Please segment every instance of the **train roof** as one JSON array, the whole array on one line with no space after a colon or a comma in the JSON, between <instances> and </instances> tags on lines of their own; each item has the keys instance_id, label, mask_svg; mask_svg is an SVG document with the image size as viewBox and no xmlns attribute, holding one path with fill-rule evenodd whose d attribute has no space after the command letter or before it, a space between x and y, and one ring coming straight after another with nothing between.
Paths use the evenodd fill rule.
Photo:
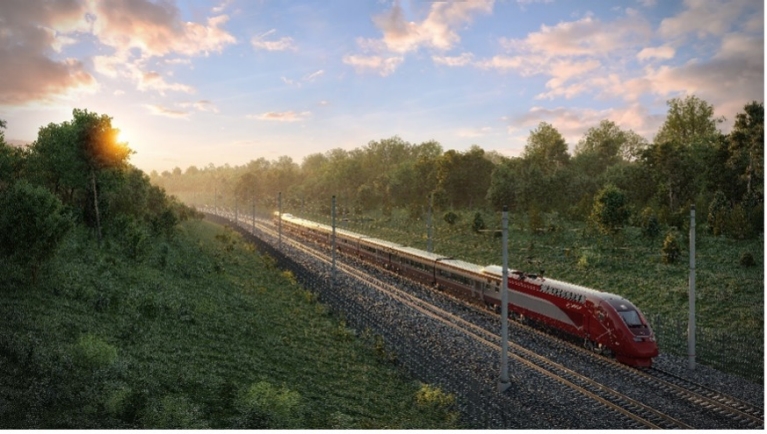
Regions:
<instances>
[{"instance_id":1,"label":"train roof","mask_svg":"<svg viewBox=\"0 0 767 434\"><path fill-rule=\"evenodd\" d=\"M474 274L482 274L483 267L476 264L471 263L458 259L443 259L439 260L439 264L444 264L456 269Z\"/></svg>"},{"instance_id":2,"label":"train roof","mask_svg":"<svg viewBox=\"0 0 767 434\"><path fill-rule=\"evenodd\" d=\"M492 276L502 277L502 267L497 265L488 265L481 268L481 273L485 274L494 275ZM508 275L513 275L511 274L518 271L510 268L508 270Z\"/></svg>"},{"instance_id":3,"label":"train roof","mask_svg":"<svg viewBox=\"0 0 767 434\"><path fill-rule=\"evenodd\" d=\"M402 249L403 246L400 244L380 239L366 236L362 235L359 241L369 244L374 245L379 247L395 249Z\"/></svg>"},{"instance_id":4,"label":"train roof","mask_svg":"<svg viewBox=\"0 0 767 434\"><path fill-rule=\"evenodd\" d=\"M397 251L413 256L427 260L436 261L436 260L446 258L445 256L434 253L429 252L411 247L397 247Z\"/></svg>"}]
</instances>

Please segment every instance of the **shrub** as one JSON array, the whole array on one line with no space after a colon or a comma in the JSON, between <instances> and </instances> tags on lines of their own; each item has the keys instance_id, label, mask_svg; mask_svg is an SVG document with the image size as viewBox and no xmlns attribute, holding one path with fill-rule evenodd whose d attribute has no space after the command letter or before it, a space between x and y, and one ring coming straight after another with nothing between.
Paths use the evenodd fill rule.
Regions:
<instances>
[{"instance_id":1,"label":"shrub","mask_svg":"<svg viewBox=\"0 0 767 434\"><path fill-rule=\"evenodd\" d=\"M262 429L297 429L303 427L304 420L302 403L300 394L285 387L278 389L265 380L252 385L241 397L237 405L240 415L236 422L237 428Z\"/></svg>"},{"instance_id":2,"label":"shrub","mask_svg":"<svg viewBox=\"0 0 767 434\"><path fill-rule=\"evenodd\" d=\"M485 223L480 212L476 212L474 217L472 225L472 230L475 232L480 232L478 231L483 230L486 228Z\"/></svg>"},{"instance_id":3,"label":"shrub","mask_svg":"<svg viewBox=\"0 0 767 434\"><path fill-rule=\"evenodd\" d=\"M92 334L85 334L79 338L74 351L75 359L83 366L90 368L98 368L111 366L117 360L117 348L109 344L100 338Z\"/></svg>"},{"instance_id":4,"label":"shrub","mask_svg":"<svg viewBox=\"0 0 767 434\"><path fill-rule=\"evenodd\" d=\"M662 256L663 262L667 264L671 264L675 263L677 259L681 256L681 249L678 242L676 237L673 232L669 232L666 236L663 243L662 250Z\"/></svg>"},{"instance_id":5,"label":"shrub","mask_svg":"<svg viewBox=\"0 0 767 434\"><path fill-rule=\"evenodd\" d=\"M158 429L204 429L209 428L209 424L204 420L202 412L197 406L184 396L174 396L170 395L164 397L149 408L143 418L143 423L145 428Z\"/></svg>"},{"instance_id":6,"label":"shrub","mask_svg":"<svg viewBox=\"0 0 767 434\"><path fill-rule=\"evenodd\" d=\"M728 218L729 209L729 205L725 196L721 190L719 190L715 193L714 197L709 206L707 218L708 227L712 234L716 236L721 235L725 232Z\"/></svg>"},{"instance_id":7,"label":"shrub","mask_svg":"<svg viewBox=\"0 0 767 434\"><path fill-rule=\"evenodd\" d=\"M61 241L72 226L71 218L65 211L59 199L43 187L34 186L25 181L20 181L0 194L0 252L0 256L5 256L31 273L32 281L36 280L37 273L41 265L54 255Z\"/></svg>"},{"instance_id":8,"label":"shrub","mask_svg":"<svg viewBox=\"0 0 767 434\"><path fill-rule=\"evenodd\" d=\"M656 238L660 234L661 228L660 222L653 209L647 206L642 212L640 216L640 227L642 231L642 236L649 238Z\"/></svg>"},{"instance_id":9,"label":"shrub","mask_svg":"<svg viewBox=\"0 0 767 434\"><path fill-rule=\"evenodd\" d=\"M626 223L630 215L626 196L623 191L612 185L606 185L595 197L590 219L603 234L613 235L618 233Z\"/></svg>"},{"instance_id":10,"label":"shrub","mask_svg":"<svg viewBox=\"0 0 767 434\"><path fill-rule=\"evenodd\" d=\"M454 225L458 219L458 215L454 212L452 211L448 211L450 212L445 213L443 217L444 221L450 225Z\"/></svg>"},{"instance_id":11,"label":"shrub","mask_svg":"<svg viewBox=\"0 0 767 434\"><path fill-rule=\"evenodd\" d=\"M756 265L756 262L753 256L750 252L746 252L742 253L739 260L739 264L744 267L751 267Z\"/></svg>"}]
</instances>

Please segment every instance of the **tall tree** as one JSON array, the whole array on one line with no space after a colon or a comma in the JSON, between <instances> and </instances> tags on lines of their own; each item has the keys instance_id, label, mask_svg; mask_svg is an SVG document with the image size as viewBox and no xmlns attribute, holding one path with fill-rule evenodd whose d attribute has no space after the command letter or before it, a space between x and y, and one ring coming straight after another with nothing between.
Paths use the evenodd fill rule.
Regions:
<instances>
[{"instance_id":1,"label":"tall tree","mask_svg":"<svg viewBox=\"0 0 767 434\"><path fill-rule=\"evenodd\" d=\"M755 190L763 191L764 172L764 114L763 103L754 101L746 105L743 113L738 113L732 130L729 136L729 145L730 159L727 164L734 168L746 186L746 193L748 194Z\"/></svg>"},{"instance_id":2,"label":"tall tree","mask_svg":"<svg viewBox=\"0 0 767 434\"><path fill-rule=\"evenodd\" d=\"M97 180L98 173L108 169L122 168L126 166L128 158L132 152L126 143L118 142L119 129L113 128L111 124L112 118L106 115L100 115L80 109L73 109L73 124L76 134L76 147L79 151L80 156L89 170L95 210L98 240L100 245L102 234L98 201Z\"/></svg>"},{"instance_id":3,"label":"tall tree","mask_svg":"<svg viewBox=\"0 0 767 434\"><path fill-rule=\"evenodd\" d=\"M714 110L712 105L694 95L688 95L683 99L677 97L667 101L668 109L666 120L659 130L654 140L655 143L674 141L685 147L697 142L712 140L717 134L717 125L724 121L723 117L715 118L713 114Z\"/></svg>"},{"instance_id":4,"label":"tall tree","mask_svg":"<svg viewBox=\"0 0 767 434\"><path fill-rule=\"evenodd\" d=\"M523 153L523 158L529 162L536 163L547 174L562 168L568 163L570 156L568 152L568 146L560 132L550 124L545 122L541 122L536 129L532 130L527 140L527 144Z\"/></svg>"}]
</instances>

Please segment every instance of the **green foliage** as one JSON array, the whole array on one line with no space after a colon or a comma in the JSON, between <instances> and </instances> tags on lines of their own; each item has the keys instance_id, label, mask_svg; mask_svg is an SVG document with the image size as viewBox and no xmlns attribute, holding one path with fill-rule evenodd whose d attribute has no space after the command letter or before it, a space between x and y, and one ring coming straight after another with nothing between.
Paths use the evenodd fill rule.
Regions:
<instances>
[{"instance_id":1,"label":"green foliage","mask_svg":"<svg viewBox=\"0 0 767 434\"><path fill-rule=\"evenodd\" d=\"M567 151L567 145L563 137L555 127L545 122L541 122L535 129L530 132L524 152L523 159L544 169L547 174L564 167L568 162L570 157Z\"/></svg>"},{"instance_id":2,"label":"green foliage","mask_svg":"<svg viewBox=\"0 0 767 434\"><path fill-rule=\"evenodd\" d=\"M709 206L707 218L708 227L712 234L716 236L721 235L725 232L729 213L729 204L724 194L721 190L717 190Z\"/></svg>"},{"instance_id":3,"label":"green foliage","mask_svg":"<svg viewBox=\"0 0 767 434\"><path fill-rule=\"evenodd\" d=\"M739 264L743 267L752 267L756 265L756 262L753 256L750 252L743 252L740 257L739 260Z\"/></svg>"},{"instance_id":4,"label":"green foliage","mask_svg":"<svg viewBox=\"0 0 767 434\"><path fill-rule=\"evenodd\" d=\"M111 345L95 335L88 333L79 338L73 350L74 357L82 366L93 369L111 366L117 359L117 348Z\"/></svg>"},{"instance_id":5,"label":"green foliage","mask_svg":"<svg viewBox=\"0 0 767 434\"><path fill-rule=\"evenodd\" d=\"M442 418L442 422L446 422L449 426L455 424L459 416L456 406L455 396L445 392L439 388L428 384L422 383L420 389L416 392L415 401L417 406L427 412L427 417L431 417L437 419Z\"/></svg>"},{"instance_id":6,"label":"green foliage","mask_svg":"<svg viewBox=\"0 0 767 434\"><path fill-rule=\"evenodd\" d=\"M459 217L455 212L452 211L448 211L450 212L445 213L443 217L444 220L448 225L453 226L457 221Z\"/></svg>"},{"instance_id":7,"label":"green foliage","mask_svg":"<svg viewBox=\"0 0 767 434\"><path fill-rule=\"evenodd\" d=\"M656 215L654 210L650 207L646 207L642 212L640 216L640 222L639 222L643 237L654 239L659 235L661 230L661 226L659 221Z\"/></svg>"},{"instance_id":8,"label":"green foliage","mask_svg":"<svg viewBox=\"0 0 767 434\"><path fill-rule=\"evenodd\" d=\"M528 211L529 229L531 233L540 233L544 229L545 223L543 216L539 208L534 204L533 204Z\"/></svg>"},{"instance_id":9,"label":"green foliage","mask_svg":"<svg viewBox=\"0 0 767 434\"><path fill-rule=\"evenodd\" d=\"M163 397L157 402L153 403L143 417L142 420L144 426L154 429L209 429L210 427L208 423L204 418L202 410L185 396L168 395Z\"/></svg>"},{"instance_id":10,"label":"green foliage","mask_svg":"<svg viewBox=\"0 0 767 434\"><path fill-rule=\"evenodd\" d=\"M240 415L237 422L237 427L247 429L296 429L304 427L304 410L300 394L285 387L278 388L266 381L260 381L250 386L239 400L237 405Z\"/></svg>"},{"instance_id":11,"label":"green foliage","mask_svg":"<svg viewBox=\"0 0 767 434\"><path fill-rule=\"evenodd\" d=\"M476 234L480 231L485 229L486 227L484 220L482 216L482 213L478 212L476 212L473 219L471 228Z\"/></svg>"},{"instance_id":12,"label":"green foliage","mask_svg":"<svg viewBox=\"0 0 767 434\"><path fill-rule=\"evenodd\" d=\"M680 258L681 254L681 250L676 236L673 232L669 232L664 239L662 249L661 248L662 258L663 262L667 264L673 264Z\"/></svg>"},{"instance_id":13,"label":"green foliage","mask_svg":"<svg viewBox=\"0 0 767 434\"><path fill-rule=\"evenodd\" d=\"M54 255L61 241L72 226L71 219L59 200L44 188L34 186L23 180L0 193L0 254L14 263L19 264L30 272L34 281L39 267Z\"/></svg>"},{"instance_id":14,"label":"green foliage","mask_svg":"<svg viewBox=\"0 0 767 434\"><path fill-rule=\"evenodd\" d=\"M456 428L444 411L423 409L414 404L417 385L387 358L379 358L373 342L362 341L311 294L294 283L295 277L276 268L273 261L245 247L238 234L229 234L236 242L230 252L222 250L221 228L206 222L192 221L183 223L173 240L147 243L143 261L132 261L118 243L94 250L95 239L83 226L76 227L62 242L59 253L51 259L50 270L37 285L23 291L0 291L0 385L0 419L6 429L225 429L261 426L311 429L324 428ZM223 274L211 272L219 261L227 268ZM300 383L301 389L281 387Z\"/></svg>"},{"instance_id":15,"label":"green foliage","mask_svg":"<svg viewBox=\"0 0 767 434\"><path fill-rule=\"evenodd\" d=\"M622 229L630 217L630 213L625 195L623 191L612 185L608 185L599 192L595 198L590 218L602 234L615 235Z\"/></svg>"},{"instance_id":16,"label":"green foliage","mask_svg":"<svg viewBox=\"0 0 767 434\"><path fill-rule=\"evenodd\" d=\"M707 141L716 135L717 125L725 120L721 118L713 118L714 109L712 105L694 95L689 95L684 98L673 98L666 102L669 108L666 119L655 138L654 142L659 143L671 141L679 143L686 147L694 143Z\"/></svg>"}]
</instances>

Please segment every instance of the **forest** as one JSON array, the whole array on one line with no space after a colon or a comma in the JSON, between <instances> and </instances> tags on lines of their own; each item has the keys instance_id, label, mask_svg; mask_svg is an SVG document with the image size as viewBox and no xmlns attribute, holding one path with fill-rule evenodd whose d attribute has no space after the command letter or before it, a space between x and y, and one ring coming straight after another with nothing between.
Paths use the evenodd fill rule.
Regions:
<instances>
[{"instance_id":1,"label":"forest","mask_svg":"<svg viewBox=\"0 0 767 434\"><path fill-rule=\"evenodd\" d=\"M506 204L513 214L530 216L530 230L545 230L545 219L538 216L554 213L567 220L586 222L605 234L618 234L624 226L641 227L649 237L659 236L663 227L684 230L693 203L710 233L736 239L750 239L763 233L763 103L750 102L735 117L734 127L725 135L718 128L725 119L714 117L714 106L695 96L669 99L667 117L651 142L607 119L588 129L570 155L566 141L554 125L542 122L530 133L522 156L508 158L496 152L485 152L478 144L463 152L444 150L436 140L413 145L397 136L376 141L350 151L339 148L306 156L300 165L285 155L272 162L262 158L237 166L176 168L162 173L151 172L150 180L189 204L234 207L237 202L242 210L276 208L277 194L281 193L285 207L329 214L330 195L337 195L341 215L352 216L377 211L389 216L394 209L406 210L412 220L424 219L431 201L437 213L468 209L499 210Z\"/></svg>"},{"instance_id":2,"label":"forest","mask_svg":"<svg viewBox=\"0 0 767 434\"><path fill-rule=\"evenodd\" d=\"M202 215L151 183L148 176L128 162L132 149L117 140L118 132L109 116L75 108L69 121L41 126L36 140L29 147L13 147L4 142L5 122L0 121L0 318L0 429L201 429L396 428L447 429L459 427L454 395L414 380L392 364L378 334L354 335L342 320L297 283L292 273L278 269L275 259L261 253L230 229L202 220ZM298 311L303 321L293 320Z\"/></svg>"},{"instance_id":3,"label":"forest","mask_svg":"<svg viewBox=\"0 0 767 434\"><path fill-rule=\"evenodd\" d=\"M761 382L763 377L763 295L764 161L763 103L751 102L735 115L732 129L726 134L719 130L725 119L713 116L714 106L694 96L668 100L667 116L651 142L607 119L588 129L575 146L569 146L553 124L541 123L530 133L522 156L509 158L475 145L463 152L444 150L436 140L413 145L397 136L376 141L352 150L335 149L307 156L300 165L284 156L272 162L262 158L239 166L177 168L150 175L150 179L188 204L229 209L248 222L254 213L265 218L277 209L327 224L331 224L331 196L337 196L337 226L348 230L461 259L478 264L501 264L500 211L505 204L510 207L509 266L624 296L643 309L658 336L662 352L684 356L687 352L689 235L691 208L695 205L698 350L700 363Z\"/></svg>"}]
</instances>

